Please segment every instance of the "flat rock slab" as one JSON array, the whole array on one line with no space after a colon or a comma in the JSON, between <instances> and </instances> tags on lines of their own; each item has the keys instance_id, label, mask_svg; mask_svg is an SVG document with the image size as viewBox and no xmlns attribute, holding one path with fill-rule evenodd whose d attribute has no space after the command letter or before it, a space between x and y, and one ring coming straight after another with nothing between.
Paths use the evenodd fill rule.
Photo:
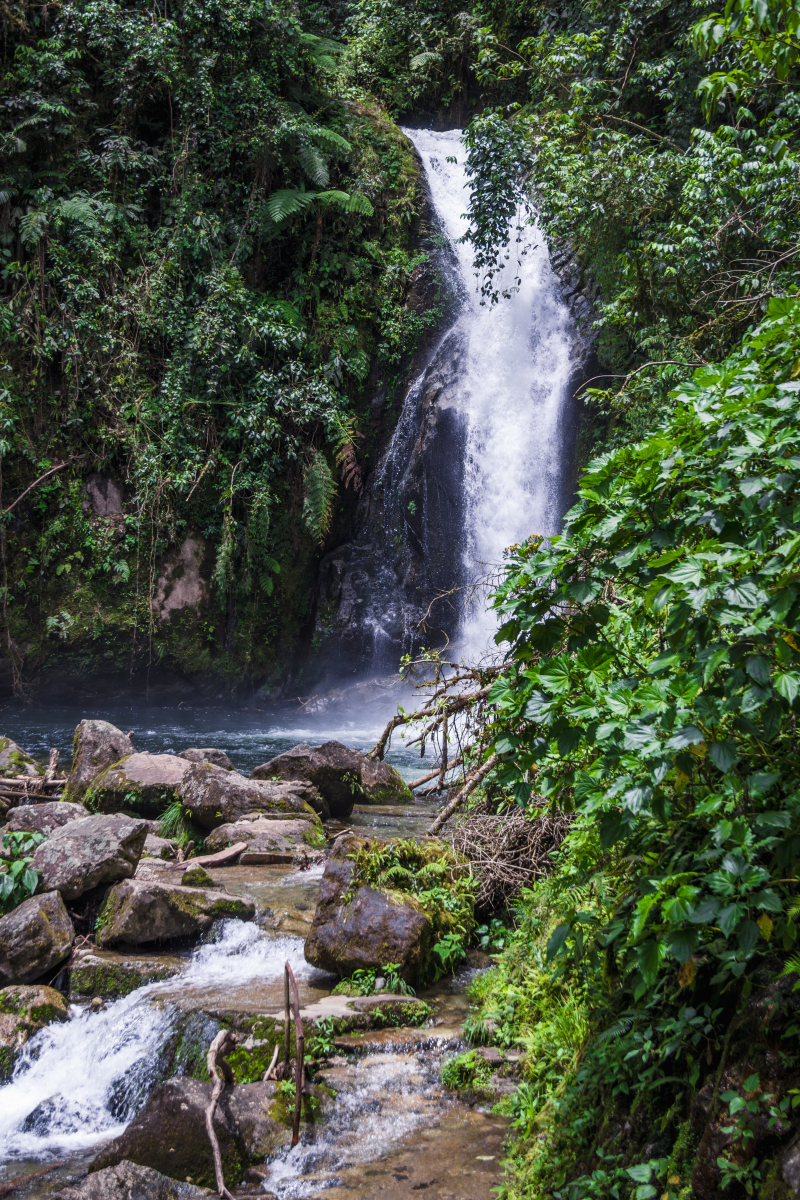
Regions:
<instances>
[{"instance_id":1,"label":"flat rock slab","mask_svg":"<svg viewBox=\"0 0 800 1200\"><path fill-rule=\"evenodd\" d=\"M382 1010L386 1015L397 1016L411 1016L413 1022L413 1009L429 1011L428 1004L414 997L389 993L380 993L372 996L352 997L330 994L300 1010L301 1019L315 1022L326 1017L349 1021L355 1027L369 1027L369 1023L358 1019L366 1016L374 1016L377 1010ZM274 1016L276 1020L284 1020L283 1012L276 1012Z\"/></svg>"},{"instance_id":2,"label":"flat rock slab","mask_svg":"<svg viewBox=\"0 0 800 1200\"><path fill-rule=\"evenodd\" d=\"M153 955L125 954L107 950L97 950L75 955L77 960L70 970L70 1000L98 997L113 999L124 996L142 986L174 977L186 968L186 961L173 955Z\"/></svg>"},{"instance_id":3,"label":"flat rock slab","mask_svg":"<svg viewBox=\"0 0 800 1200\"><path fill-rule=\"evenodd\" d=\"M51 1200L208 1200L209 1193L206 1189L170 1178L147 1166L123 1160L118 1165L101 1170L89 1175L78 1184L64 1187L52 1196Z\"/></svg>"},{"instance_id":4,"label":"flat rock slab","mask_svg":"<svg viewBox=\"0 0 800 1200\"><path fill-rule=\"evenodd\" d=\"M177 789L188 772L192 770L193 764L175 755L165 754L133 753L115 763L97 776L86 793L86 804L100 812L117 812L133 808L144 816L159 816L177 796Z\"/></svg>"},{"instance_id":5,"label":"flat rock slab","mask_svg":"<svg viewBox=\"0 0 800 1200\"><path fill-rule=\"evenodd\" d=\"M233 918L249 921L255 917L255 905L252 901L209 889L183 887L165 882L128 879L110 889L99 915L96 941L100 948L120 943L136 945L197 935L206 931L216 919Z\"/></svg>"},{"instance_id":6,"label":"flat rock slab","mask_svg":"<svg viewBox=\"0 0 800 1200\"><path fill-rule=\"evenodd\" d=\"M0 920L0 987L15 983L30 983L62 962L70 956L76 933L59 892L49 892L28 899Z\"/></svg>"},{"instance_id":7,"label":"flat rock slab","mask_svg":"<svg viewBox=\"0 0 800 1200\"><path fill-rule=\"evenodd\" d=\"M100 720L82 720L77 727L73 739L73 754L72 767L64 792L65 800L79 800L84 796L89 786L100 773L112 764L136 751L129 737L111 723Z\"/></svg>"},{"instance_id":8,"label":"flat rock slab","mask_svg":"<svg viewBox=\"0 0 800 1200\"><path fill-rule=\"evenodd\" d=\"M261 779L248 779L236 772L225 770L210 763L188 764L189 768L175 793L198 824L209 830L237 821L250 814L259 813L276 816L303 817L317 824L316 808L323 808L322 799L310 783L276 783Z\"/></svg>"},{"instance_id":9,"label":"flat rock slab","mask_svg":"<svg viewBox=\"0 0 800 1200\"><path fill-rule=\"evenodd\" d=\"M49 801L41 804L25 805L9 810L3 832L20 831L41 833L48 837L53 831L74 821L87 818L91 815L83 805L64 801Z\"/></svg>"},{"instance_id":10,"label":"flat rock slab","mask_svg":"<svg viewBox=\"0 0 800 1200\"><path fill-rule=\"evenodd\" d=\"M285 861L290 862L297 853L301 858L304 849L325 846L325 835L316 822L304 820L273 820L256 815L255 819L246 819L222 825L213 831L205 841L206 848L212 852L240 842L247 842L247 854L284 856L273 859L258 860L248 857L246 861L280 862Z\"/></svg>"},{"instance_id":11,"label":"flat rock slab","mask_svg":"<svg viewBox=\"0 0 800 1200\"><path fill-rule=\"evenodd\" d=\"M50 838L36 849L31 865L42 873L42 889L46 891L58 890L66 900L73 900L100 884L113 883L133 876L140 858L147 834L147 823L118 814L98 815L65 825L51 834Z\"/></svg>"}]
</instances>

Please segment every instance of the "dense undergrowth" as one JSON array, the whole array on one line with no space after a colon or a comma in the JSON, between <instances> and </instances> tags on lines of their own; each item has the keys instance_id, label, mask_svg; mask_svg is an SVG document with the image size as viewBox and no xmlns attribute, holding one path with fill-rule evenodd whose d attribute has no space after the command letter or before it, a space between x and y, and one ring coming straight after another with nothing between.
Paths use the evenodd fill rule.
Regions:
<instances>
[{"instance_id":1,"label":"dense undergrowth","mask_svg":"<svg viewBox=\"0 0 800 1200\"><path fill-rule=\"evenodd\" d=\"M0 86L0 367L0 508L7 509L1 546L7 665L21 694L27 678L50 657L75 674L139 673L161 661L188 671L263 678L280 674L309 616L318 548L328 534L344 528L381 431L362 420L380 380L391 390L420 333L436 319L436 306L408 296L427 259L417 250L421 201L415 162L397 127L375 103L351 101L336 72L341 50L327 8L248 0L230 6L184 0L169 7L63 0L41 7L20 0L3 8L3 80ZM173 583L185 579L183 601L164 607Z\"/></svg>"}]
</instances>

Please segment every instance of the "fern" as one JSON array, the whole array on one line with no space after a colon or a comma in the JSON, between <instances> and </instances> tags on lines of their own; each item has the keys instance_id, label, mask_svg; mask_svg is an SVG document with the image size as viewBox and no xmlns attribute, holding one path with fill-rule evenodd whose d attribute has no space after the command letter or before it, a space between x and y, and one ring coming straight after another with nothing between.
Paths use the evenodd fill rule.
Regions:
<instances>
[{"instance_id":1,"label":"fern","mask_svg":"<svg viewBox=\"0 0 800 1200\"><path fill-rule=\"evenodd\" d=\"M308 130L309 136L333 149L350 152L351 146L349 142L342 136L338 133L323 126L314 126Z\"/></svg>"},{"instance_id":2,"label":"fern","mask_svg":"<svg viewBox=\"0 0 800 1200\"><path fill-rule=\"evenodd\" d=\"M336 485L326 459L318 450L312 448L310 458L304 466L304 499L302 513L303 520L311 536L317 541L322 542L330 527L333 503L333 498L336 492Z\"/></svg>"},{"instance_id":3,"label":"fern","mask_svg":"<svg viewBox=\"0 0 800 1200\"><path fill-rule=\"evenodd\" d=\"M66 220L85 226L93 231L98 231L102 228L98 209L105 209L104 205L99 204L90 197L84 193L78 193L71 197L62 199L59 203L60 215Z\"/></svg>"},{"instance_id":4,"label":"fern","mask_svg":"<svg viewBox=\"0 0 800 1200\"><path fill-rule=\"evenodd\" d=\"M798 979L794 986L794 991L800 990L800 952L796 952L788 958L786 963L778 978L783 978L794 974L798 976Z\"/></svg>"},{"instance_id":5,"label":"fern","mask_svg":"<svg viewBox=\"0 0 800 1200\"><path fill-rule=\"evenodd\" d=\"M281 189L271 194L266 203L267 213L277 225L288 217L296 214L309 205L315 198L315 193L309 193L296 189Z\"/></svg>"},{"instance_id":6,"label":"fern","mask_svg":"<svg viewBox=\"0 0 800 1200\"><path fill-rule=\"evenodd\" d=\"M370 216L374 215L374 209L368 198L360 193L348 193L337 190L332 190L318 193L316 198L323 203L333 203L347 212Z\"/></svg>"},{"instance_id":7,"label":"fern","mask_svg":"<svg viewBox=\"0 0 800 1200\"><path fill-rule=\"evenodd\" d=\"M329 174L327 165L320 152L312 146L302 145L297 152L297 156L304 170L312 182L319 187L327 187L329 180Z\"/></svg>"},{"instance_id":8,"label":"fern","mask_svg":"<svg viewBox=\"0 0 800 1200\"><path fill-rule=\"evenodd\" d=\"M598 1044L603 1042L615 1040L623 1036L629 1031L633 1024L635 1018L632 1016L624 1016L600 1034L596 1040Z\"/></svg>"},{"instance_id":9,"label":"fern","mask_svg":"<svg viewBox=\"0 0 800 1200\"><path fill-rule=\"evenodd\" d=\"M441 61L441 54L434 51L425 51L413 57L410 61L410 70L415 71L420 70L427 65Z\"/></svg>"}]
</instances>

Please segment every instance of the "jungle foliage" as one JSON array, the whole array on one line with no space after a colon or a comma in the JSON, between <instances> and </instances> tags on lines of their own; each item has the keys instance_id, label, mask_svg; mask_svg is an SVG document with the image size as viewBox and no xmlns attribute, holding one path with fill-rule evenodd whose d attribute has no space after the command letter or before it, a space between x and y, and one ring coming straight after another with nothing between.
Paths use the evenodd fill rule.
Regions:
<instances>
[{"instance_id":1,"label":"jungle foliage","mask_svg":"<svg viewBox=\"0 0 800 1200\"><path fill-rule=\"evenodd\" d=\"M672 395L673 414L647 439L609 451L589 463L562 533L546 545L538 537L513 550L496 601L509 665L492 690L497 783L533 816L552 807L575 814L553 876L524 897L517 936L504 954L505 982L492 993L499 1036L533 1043L517 1116L527 1138L549 1129L545 1143L521 1141L512 1195L621 1196L681 1196L710 1195L697 1182L696 1146L677 1145L687 1133L693 1094L709 1084L709 1104L731 1107L706 1179L729 1195L754 1194L771 1172L777 1147L786 1141L800 1089L800 1046L791 979L800 967L796 948L800 851L796 708L800 687L800 526L797 490L800 483L800 302L774 299L768 315L735 356L698 372ZM537 1043L551 990L576 1006L574 1053L566 1064ZM632 1142L603 1122L609 1103L640 1123L660 1121L659 1152L631 1161ZM781 1046L775 1058L731 1037L756 993L766 1039ZM723 1071L731 1082L720 1095Z\"/></svg>"},{"instance_id":2,"label":"jungle foliage","mask_svg":"<svg viewBox=\"0 0 800 1200\"><path fill-rule=\"evenodd\" d=\"M41 655L79 650L116 668L174 651L182 633L176 617L165 630L151 603L171 554L189 535L202 550L201 575L209 587L202 619L185 632L184 665L210 670L216 657L265 670L290 648L308 609L316 547L355 496L369 447L359 432L368 376L390 380L435 312L416 313L404 303L425 256L408 252L420 206L416 167L398 129L375 104L350 102L336 75L342 48L323 5L241 0L232 5L182 0L169 6L65 0L39 7L19 0L3 8L3 76L0 88L0 338L1 509L21 498L5 518L4 585L17 678L24 643ZM90 473L116 482L117 502L97 505L82 486Z\"/></svg>"}]
</instances>

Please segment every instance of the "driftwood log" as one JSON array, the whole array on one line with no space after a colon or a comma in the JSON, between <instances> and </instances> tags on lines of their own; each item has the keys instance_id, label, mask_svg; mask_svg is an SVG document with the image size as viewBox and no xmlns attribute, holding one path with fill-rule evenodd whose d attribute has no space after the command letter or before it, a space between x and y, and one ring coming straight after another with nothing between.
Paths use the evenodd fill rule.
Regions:
<instances>
[{"instance_id":1,"label":"driftwood log","mask_svg":"<svg viewBox=\"0 0 800 1200\"><path fill-rule=\"evenodd\" d=\"M293 1126L292 1146L297 1145L299 1138L299 1130L304 1082L304 1032L300 1011L298 989L291 966L287 961L285 965L285 1026L284 1049L284 1078L290 1078L290 1003L294 1018L296 1043L295 1076L295 1104Z\"/></svg>"},{"instance_id":2,"label":"driftwood log","mask_svg":"<svg viewBox=\"0 0 800 1200\"><path fill-rule=\"evenodd\" d=\"M208 855L203 855L190 859L179 860L170 864L170 870L183 870L197 866L223 866L235 860L247 848L248 842L240 842L217 853Z\"/></svg>"},{"instance_id":3,"label":"driftwood log","mask_svg":"<svg viewBox=\"0 0 800 1200\"><path fill-rule=\"evenodd\" d=\"M32 1172L17 1177L0 1185L0 1196L4 1196L10 1194L18 1188L23 1187L35 1179L41 1176L49 1173L65 1165L64 1161L58 1161L49 1164Z\"/></svg>"},{"instance_id":4,"label":"driftwood log","mask_svg":"<svg viewBox=\"0 0 800 1200\"><path fill-rule=\"evenodd\" d=\"M231 1085L235 1082L232 1069L224 1056L236 1046L239 1038L229 1030L220 1030L212 1042L207 1055L207 1067L213 1083L212 1096L205 1114L205 1121L214 1161L216 1183L219 1196L234 1200L225 1185L220 1148L213 1123L218 1101L227 1083Z\"/></svg>"}]
</instances>

